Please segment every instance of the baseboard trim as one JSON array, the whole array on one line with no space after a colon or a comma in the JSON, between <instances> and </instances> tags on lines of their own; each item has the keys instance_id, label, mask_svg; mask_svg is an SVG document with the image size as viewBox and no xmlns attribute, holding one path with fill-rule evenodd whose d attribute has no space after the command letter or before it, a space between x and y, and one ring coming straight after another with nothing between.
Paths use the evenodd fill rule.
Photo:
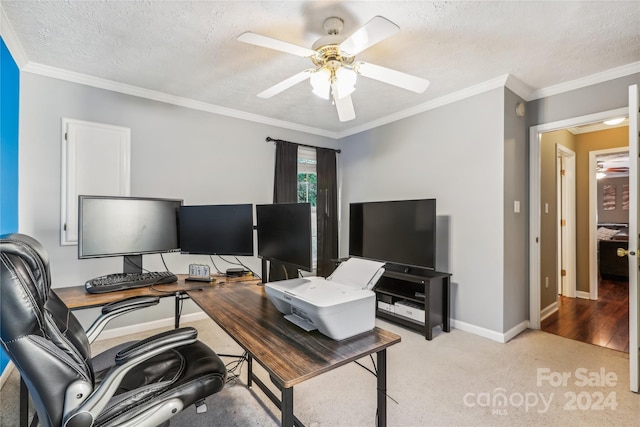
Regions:
<instances>
[{"instance_id":1,"label":"baseboard trim","mask_svg":"<svg viewBox=\"0 0 640 427\"><path fill-rule=\"evenodd\" d=\"M504 341L505 343L516 337L518 335L523 332L529 328L529 322L530 321L526 320L518 324L503 334L505 340Z\"/></svg>"},{"instance_id":2,"label":"baseboard trim","mask_svg":"<svg viewBox=\"0 0 640 427\"><path fill-rule=\"evenodd\" d=\"M580 291L576 291L576 297L578 298L587 299L591 299L590 292Z\"/></svg>"},{"instance_id":3,"label":"baseboard trim","mask_svg":"<svg viewBox=\"0 0 640 427\"><path fill-rule=\"evenodd\" d=\"M541 309L540 316L540 320L542 321L557 311L558 311L558 304L556 300L555 302L549 305L542 310Z\"/></svg>"},{"instance_id":4,"label":"baseboard trim","mask_svg":"<svg viewBox=\"0 0 640 427\"><path fill-rule=\"evenodd\" d=\"M173 327L175 322L174 316L173 317L122 327L110 329L105 329L95 341L100 341L108 339L123 337L128 335L160 328ZM187 322L205 319L209 318L207 314L203 312L193 313L184 315L180 317L181 324Z\"/></svg>"},{"instance_id":5,"label":"baseboard trim","mask_svg":"<svg viewBox=\"0 0 640 427\"><path fill-rule=\"evenodd\" d=\"M452 327L467 332L502 343L506 343L513 338L528 328L529 324L529 321L524 321L514 327L505 333L502 333L494 331L454 319L451 319L451 323Z\"/></svg>"}]
</instances>

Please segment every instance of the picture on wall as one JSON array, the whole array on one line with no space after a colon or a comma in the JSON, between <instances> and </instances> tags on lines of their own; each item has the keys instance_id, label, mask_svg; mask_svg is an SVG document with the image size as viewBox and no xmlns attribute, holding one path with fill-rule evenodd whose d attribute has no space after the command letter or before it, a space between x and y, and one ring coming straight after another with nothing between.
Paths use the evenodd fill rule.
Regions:
<instances>
[{"instance_id":1,"label":"picture on wall","mask_svg":"<svg viewBox=\"0 0 640 427\"><path fill-rule=\"evenodd\" d=\"M629 209L629 185L627 184L623 184L622 195L622 209L628 211Z\"/></svg>"},{"instance_id":2,"label":"picture on wall","mask_svg":"<svg viewBox=\"0 0 640 427\"><path fill-rule=\"evenodd\" d=\"M603 207L602 205L603 210L616 210L616 188L614 185L606 184L602 188L603 193L602 201Z\"/></svg>"}]
</instances>

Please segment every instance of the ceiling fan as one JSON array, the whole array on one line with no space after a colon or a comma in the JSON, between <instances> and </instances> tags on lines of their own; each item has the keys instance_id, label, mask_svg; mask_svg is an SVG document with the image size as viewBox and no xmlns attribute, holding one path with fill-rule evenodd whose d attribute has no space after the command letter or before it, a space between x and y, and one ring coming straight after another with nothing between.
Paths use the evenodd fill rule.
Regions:
<instances>
[{"instance_id":1,"label":"ceiling fan","mask_svg":"<svg viewBox=\"0 0 640 427\"><path fill-rule=\"evenodd\" d=\"M304 70L261 92L257 96L263 98L269 98L309 78L313 93L323 98L332 100L336 107L339 119L343 122L355 119L355 113L351 97L355 89L357 74L418 93L424 92L430 84L428 80L377 65L355 60L357 54L398 32L400 27L382 16L376 16L345 39L340 33L343 27L343 20L337 17L331 17L324 20L323 28L328 34L316 41L310 49L265 36L250 32L243 33L238 37L239 41L308 58L313 62L314 67Z\"/></svg>"}]
</instances>

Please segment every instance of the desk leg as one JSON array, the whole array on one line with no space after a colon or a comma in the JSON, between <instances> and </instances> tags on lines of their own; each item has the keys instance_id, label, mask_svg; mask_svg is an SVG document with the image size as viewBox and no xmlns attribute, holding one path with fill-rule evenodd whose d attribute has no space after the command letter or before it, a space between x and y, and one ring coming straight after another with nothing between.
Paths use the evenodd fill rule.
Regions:
<instances>
[{"instance_id":1,"label":"desk leg","mask_svg":"<svg viewBox=\"0 0 640 427\"><path fill-rule=\"evenodd\" d=\"M181 297L179 292L175 292L175 304L174 321L174 325L176 329L179 328L180 320L180 305Z\"/></svg>"},{"instance_id":2,"label":"desk leg","mask_svg":"<svg viewBox=\"0 0 640 427\"><path fill-rule=\"evenodd\" d=\"M247 387L250 388L252 387L252 379L253 375L252 370L252 357L251 355L247 353L247 366L248 370Z\"/></svg>"},{"instance_id":3,"label":"desk leg","mask_svg":"<svg viewBox=\"0 0 640 427\"><path fill-rule=\"evenodd\" d=\"M29 423L28 424L29 412L29 395L27 387L22 378L20 380L20 391L19 400L20 404L19 415L19 423L20 427L27 427Z\"/></svg>"},{"instance_id":4,"label":"desk leg","mask_svg":"<svg viewBox=\"0 0 640 427\"><path fill-rule=\"evenodd\" d=\"M282 427L293 427L295 420L293 412L293 386L288 388L281 388L282 395L281 404L281 423Z\"/></svg>"},{"instance_id":5,"label":"desk leg","mask_svg":"<svg viewBox=\"0 0 640 427\"><path fill-rule=\"evenodd\" d=\"M386 361L386 349L377 352L377 404L378 408L377 421L377 427L386 427L387 413L387 384Z\"/></svg>"}]
</instances>

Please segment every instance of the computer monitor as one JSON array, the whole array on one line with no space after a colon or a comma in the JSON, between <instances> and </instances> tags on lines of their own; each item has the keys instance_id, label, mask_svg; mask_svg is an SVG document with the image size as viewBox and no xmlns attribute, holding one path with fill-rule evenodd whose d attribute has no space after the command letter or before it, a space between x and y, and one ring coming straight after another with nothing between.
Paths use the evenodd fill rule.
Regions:
<instances>
[{"instance_id":1,"label":"computer monitor","mask_svg":"<svg viewBox=\"0 0 640 427\"><path fill-rule=\"evenodd\" d=\"M124 273L142 272L142 255L156 253L179 251L177 218L179 208L183 200L139 197L98 196L80 195L78 205L78 259L124 256Z\"/></svg>"},{"instance_id":2,"label":"computer monitor","mask_svg":"<svg viewBox=\"0 0 640 427\"><path fill-rule=\"evenodd\" d=\"M258 257L265 260L277 262L284 265L308 271L312 271L312 241L311 218L311 205L307 203L277 203L279 204L256 205Z\"/></svg>"},{"instance_id":3,"label":"computer monitor","mask_svg":"<svg viewBox=\"0 0 640 427\"><path fill-rule=\"evenodd\" d=\"M183 206L179 208L179 245L182 253L189 254L248 256L254 256L253 223L253 204L229 204L227 205L205 205Z\"/></svg>"}]
</instances>

